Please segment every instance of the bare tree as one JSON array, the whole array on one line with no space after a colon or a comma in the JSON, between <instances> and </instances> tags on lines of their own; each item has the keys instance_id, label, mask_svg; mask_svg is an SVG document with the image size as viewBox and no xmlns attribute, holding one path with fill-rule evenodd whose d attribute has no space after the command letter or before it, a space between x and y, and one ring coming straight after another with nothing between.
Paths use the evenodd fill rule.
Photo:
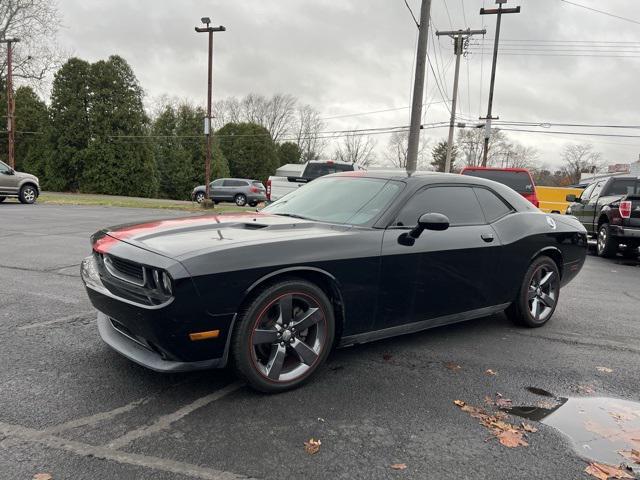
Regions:
<instances>
[{"instance_id":1,"label":"bare tree","mask_svg":"<svg viewBox=\"0 0 640 480\"><path fill-rule=\"evenodd\" d=\"M346 162L363 166L367 166L375 160L375 155L374 151L377 142L370 135L362 135L354 132L345 135L339 143L334 154L336 160Z\"/></svg>"},{"instance_id":2,"label":"bare tree","mask_svg":"<svg viewBox=\"0 0 640 480\"><path fill-rule=\"evenodd\" d=\"M494 165L504 168L526 168L530 169L534 167L538 156L538 153L536 149L532 147L527 147L517 142L507 142L505 141L498 145L493 155Z\"/></svg>"},{"instance_id":3,"label":"bare tree","mask_svg":"<svg viewBox=\"0 0 640 480\"><path fill-rule=\"evenodd\" d=\"M582 173L594 173L602 167L601 153L594 151L592 144L566 144L563 149L561 155L565 164L562 169L566 176L570 179L572 184L579 183L580 179Z\"/></svg>"},{"instance_id":4,"label":"bare tree","mask_svg":"<svg viewBox=\"0 0 640 480\"><path fill-rule=\"evenodd\" d=\"M30 80L42 80L48 72L61 63L56 40L56 35L61 23L55 0L1 0L0 5L0 38L18 37L20 42L14 44L14 50L13 69L15 77ZM0 70L2 77L6 76L6 62L7 44L0 44Z\"/></svg>"},{"instance_id":5,"label":"bare tree","mask_svg":"<svg viewBox=\"0 0 640 480\"><path fill-rule=\"evenodd\" d=\"M471 128L469 129L460 129L458 132L457 145L460 158L466 166L479 166L482 164L484 139L484 130L480 128ZM488 158L487 165L493 165L505 149L506 139L506 135L502 132L496 129L492 129L490 138Z\"/></svg>"},{"instance_id":6,"label":"bare tree","mask_svg":"<svg viewBox=\"0 0 640 480\"><path fill-rule=\"evenodd\" d=\"M324 127L324 123L317 110L309 105L299 105L297 111L297 115L294 124L292 134L302 153L301 160L304 162L317 159L321 156L327 144L327 139L323 137L321 133Z\"/></svg>"},{"instance_id":7,"label":"bare tree","mask_svg":"<svg viewBox=\"0 0 640 480\"><path fill-rule=\"evenodd\" d=\"M393 132L389 140L385 154L385 159L395 167L405 169L407 164L408 140L408 130ZM418 153L418 159L417 163L418 169L423 168L427 159L429 142L424 136L421 136Z\"/></svg>"}]
</instances>

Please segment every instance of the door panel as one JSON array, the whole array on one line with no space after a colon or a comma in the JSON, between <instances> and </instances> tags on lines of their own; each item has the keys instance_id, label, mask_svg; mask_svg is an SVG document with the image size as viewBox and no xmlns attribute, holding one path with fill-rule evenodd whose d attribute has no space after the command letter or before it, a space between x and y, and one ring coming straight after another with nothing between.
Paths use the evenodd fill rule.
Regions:
<instances>
[{"instance_id":1,"label":"door panel","mask_svg":"<svg viewBox=\"0 0 640 480\"><path fill-rule=\"evenodd\" d=\"M16 194L18 191L18 176L14 174L9 174L10 169L7 165L0 161L0 192L7 194Z\"/></svg>"},{"instance_id":2,"label":"door panel","mask_svg":"<svg viewBox=\"0 0 640 480\"><path fill-rule=\"evenodd\" d=\"M453 226L444 231L424 231L412 247L398 244L398 237L407 230L388 229L383 237L381 276L381 296L376 328L380 329L444 316L496 305L503 294L498 289L496 279L500 269L500 239L490 225Z\"/></svg>"}]
</instances>

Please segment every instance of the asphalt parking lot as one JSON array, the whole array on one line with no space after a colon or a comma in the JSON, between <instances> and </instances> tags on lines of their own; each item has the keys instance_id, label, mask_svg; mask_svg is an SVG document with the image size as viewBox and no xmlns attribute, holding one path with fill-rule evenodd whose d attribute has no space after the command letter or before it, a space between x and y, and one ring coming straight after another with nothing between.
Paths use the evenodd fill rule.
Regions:
<instances>
[{"instance_id":1,"label":"asphalt parking lot","mask_svg":"<svg viewBox=\"0 0 640 480\"><path fill-rule=\"evenodd\" d=\"M300 390L273 396L257 394L237 382L229 372L219 371L166 375L145 370L114 353L99 340L93 312L79 279L79 263L90 251L88 236L102 226L185 214L180 212L137 209L0 203L0 479L31 479L35 473L49 473L55 479L120 479L350 478L462 479L589 478L583 471L588 462L575 451L570 439L548 425L532 421L538 431L529 435L527 447L507 448L492 439L485 428L453 404L454 399L480 406L498 391L516 405L534 405L542 398L526 389L534 386L562 397L609 397L640 401L640 261L604 260L590 255L580 276L562 291L558 309L552 322L539 330L516 328L502 315L333 352L326 370ZM302 444L311 438L322 440L319 453L307 455ZM392 470L392 464L406 464L406 469Z\"/></svg>"}]
</instances>

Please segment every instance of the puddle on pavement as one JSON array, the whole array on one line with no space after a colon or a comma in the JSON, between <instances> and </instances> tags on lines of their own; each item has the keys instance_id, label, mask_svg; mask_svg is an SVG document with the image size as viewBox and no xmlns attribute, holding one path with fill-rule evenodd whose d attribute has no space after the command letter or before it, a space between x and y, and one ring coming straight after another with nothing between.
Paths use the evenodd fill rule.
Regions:
<instances>
[{"instance_id":1,"label":"puddle on pavement","mask_svg":"<svg viewBox=\"0 0 640 480\"><path fill-rule=\"evenodd\" d=\"M503 409L506 413L546 424L562 432L572 440L574 447L582 456L615 466L624 463L633 469L635 474L640 473L640 466L617 452L622 451L640 450L640 403L606 397L594 398L558 398L546 391L531 386L528 391L554 399L540 402L540 406L517 406Z\"/></svg>"}]
</instances>

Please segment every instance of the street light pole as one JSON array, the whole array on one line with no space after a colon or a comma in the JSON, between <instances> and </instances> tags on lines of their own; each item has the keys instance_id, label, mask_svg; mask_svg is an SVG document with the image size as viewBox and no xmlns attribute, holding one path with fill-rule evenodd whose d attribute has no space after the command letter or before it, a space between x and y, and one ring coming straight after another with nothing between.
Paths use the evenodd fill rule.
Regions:
<instances>
[{"instance_id":1,"label":"street light pole","mask_svg":"<svg viewBox=\"0 0 640 480\"><path fill-rule=\"evenodd\" d=\"M8 163L11 168L15 168L15 103L13 95L13 70L12 59L13 55L12 51L13 47L12 44L19 42L19 38L6 38L0 39L0 43L7 43L7 121L8 143Z\"/></svg>"},{"instance_id":2,"label":"street light pole","mask_svg":"<svg viewBox=\"0 0 640 480\"><path fill-rule=\"evenodd\" d=\"M204 131L206 138L205 180L205 195L206 199L210 199L211 158L212 148L211 142L212 142L211 114L212 104L212 74L213 52L213 32L219 32L226 31L225 26L214 27L210 27L211 21L209 17L203 17L201 20L207 27L195 27L195 31L199 33L208 33L208 82L207 105L207 115L205 119Z\"/></svg>"}]
</instances>

